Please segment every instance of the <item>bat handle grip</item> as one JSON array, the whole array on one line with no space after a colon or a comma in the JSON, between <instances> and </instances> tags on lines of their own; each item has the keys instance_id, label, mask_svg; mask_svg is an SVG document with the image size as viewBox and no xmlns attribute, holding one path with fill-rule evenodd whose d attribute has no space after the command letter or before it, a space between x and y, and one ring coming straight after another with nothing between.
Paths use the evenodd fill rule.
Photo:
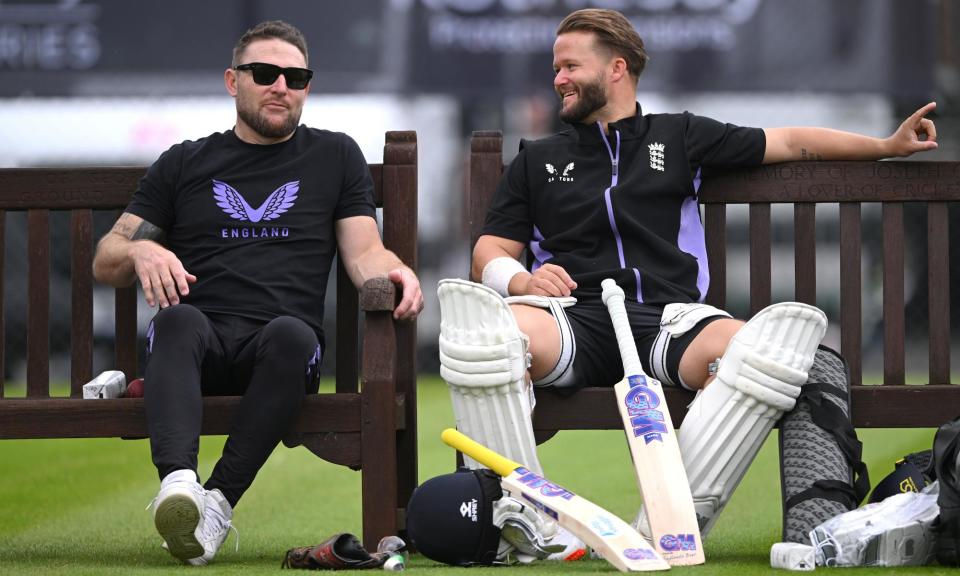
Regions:
<instances>
[{"instance_id":1,"label":"bat handle grip","mask_svg":"<svg viewBox=\"0 0 960 576\"><path fill-rule=\"evenodd\" d=\"M625 377L634 374L644 374L630 326L625 306L625 294L613 279L606 279L601 282L602 292L602 300L606 306L610 315L624 367Z\"/></svg>"},{"instance_id":2,"label":"bat handle grip","mask_svg":"<svg viewBox=\"0 0 960 576\"><path fill-rule=\"evenodd\" d=\"M521 467L520 463L515 462L484 446L455 429L447 428L441 434L441 438L444 443L471 457L480 463L489 468L502 477L507 477L517 468Z\"/></svg>"}]
</instances>

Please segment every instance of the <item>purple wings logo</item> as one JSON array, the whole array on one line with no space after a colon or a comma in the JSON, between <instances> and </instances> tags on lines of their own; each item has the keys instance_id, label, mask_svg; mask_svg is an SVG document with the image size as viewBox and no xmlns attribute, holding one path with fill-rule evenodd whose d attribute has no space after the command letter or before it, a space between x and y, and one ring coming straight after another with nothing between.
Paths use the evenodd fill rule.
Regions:
<instances>
[{"instance_id":1,"label":"purple wings logo","mask_svg":"<svg viewBox=\"0 0 960 576\"><path fill-rule=\"evenodd\" d=\"M259 208L253 209L236 189L221 181L213 180L213 193L218 206L233 219L254 223L276 219L292 207L299 191L299 181L292 181L284 184L271 193Z\"/></svg>"}]
</instances>

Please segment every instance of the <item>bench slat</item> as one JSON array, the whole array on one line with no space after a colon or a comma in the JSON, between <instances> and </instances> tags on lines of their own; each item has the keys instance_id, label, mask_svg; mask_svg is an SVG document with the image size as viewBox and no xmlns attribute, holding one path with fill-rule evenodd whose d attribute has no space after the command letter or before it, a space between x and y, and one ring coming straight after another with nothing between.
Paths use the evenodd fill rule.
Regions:
<instances>
[{"instance_id":1,"label":"bench slat","mask_svg":"<svg viewBox=\"0 0 960 576\"><path fill-rule=\"evenodd\" d=\"M751 317L771 303L771 211L769 203L750 204L750 303Z\"/></svg>"},{"instance_id":2,"label":"bench slat","mask_svg":"<svg viewBox=\"0 0 960 576\"><path fill-rule=\"evenodd\" d=\"M861 206L857 203L849 203L840 205L840 279L841 353L848 363L850 369L851 385L858 385L862 383L862 322L861 259L862 249L861 226Z\"/></svg>"},{"instance_id":3,"label":"bench slat","mask_svg":"<svg viewBox=\"0 0 960 576\"><path fill-rule=\"evenodd\" d=\"M851 392L854 409L852 416L854 427L910 428L935 426L956 417L956 407L960 405L960 386L943 384L896 386L853 386ZM538 436L550 436L542 432L581 429L600 430L620 428L621 423L613 388L585 388L568 398L549 393L538 393L534 420L534 430L539 432ZM678 427L694 394L688 391L672 388L664 390L673 423Z\"/></svg>"},{"instance_id":4,"label":"bench slat","mask_svg":"<svg viewBox=\"0 0 960 576\"><path fill-rule=\"evenodd\" d=\"M129 203L131 192L137 188L139 180L145 173L145 167L100 167L96 168L70 168L60 169L40 168L6 169L0 171L0 208L9 210L90 208L95 209L122 209Z\"/></svg>"},{"instance_id":5,"label":"bench slat","mask_svg":"<svg viewBox=\"0 0 960 576\"><path fill-rule=\"evenodd\" d=\"M889 385L905 384L904 337L905 322L904 299L904 243L903 204L895 202L891 202L883 204L882 215L883 290L884 362L884 384Z\"/></svg>"},{"instance_id":6,"label":"bench slat","mask_svg":"<svg viewBox=\"0 0 960 576\"><path fill-rule=\"evenodd\" d=\"M336 338L336 392L341 393L357 392L359 384L359 353L360 347L358 327L358 323L360 316L358 294L343 265L341 260L337 257L337 279Z\"/></svg>"},{"instance_id":7,"label":"bench slat","mask_svg":"<svg viewBox=\"0 0 960 576\"><path fill-rule=\"evenodd\" d=\"M27 397L40 398L49 396L49 292L50 270L50 238L49 209L30 209L27 216L28 236L28 290L27 361Z\"/></svg>"},{"instance_id":8,"label":"bench slat","mask_svg":"<svg viewBox=\"0 0 960 576\"><path fill-rule=\"evenodd\" d=\"M418 218L418 157L416 133L411 131L399 132L387 132L384 150L384 193L382 202L384 207L384 242L403 262L414 270L418 270L418 256L417 235L406 232L411 228L416 229ZM399 506L404 506L415 488L418 468L417 423L417 369L416 365L417 345L417 321L394 323L396 334L397 364L396 369L397 394L404 399L405 429L396 435L398 452L406 456L397 459L398 479L397 491Z\"/></svg>"},{"instance_id":9,"label":"bench slat","mask_svg":"<svg viewBox=\"0 0 960 576\"><path fill-rule=\"evenodd\" d=\"M5 323L5 293L4 288L5 282L0 281L0 399L4 398L5 392L5 351L6 338ZM0 208L0 238L1 246L6 247L6 211ZM0 278L4 278L6 270L5 263L4 249L0 249Z\"/></svg>"},{"instance_id":10,"label":"bench slat","mask_svg":"<svg viewBox=\"0 0 960 576\"><path fill-rule=\"evenodd\" d=\"M139 342L137 332L137 311L138 293L136 284L131 286L115 289L115 300L114 304L115 312L115 368L125 373L128 382L138 376L137 364L137 351L139 347Z\"/></svg>"},{"instance_id":11,"label":"bench slat","mask_svg":"<svg viewBox=\"0 0 960 576\"><path fill-rule=\"evenodd\" d=\"M30 438L143 437L148 436L143 399L114 399L92 400L52 398L40 400L9 398L0 403L0 439ZM323 394L307 396L298 421L299 431L303 433L356 432L360 430L360 394ZM234 415L239 408L240 396L204 397L202 434L228 434Z\"/></svg>"},{"instance_id":12,"label":"bench slat","mask_svg":"<svg viewBox=\"0 0 960 576\"><path fill-rule=\"evenodd\" d=\"M794 208L794 229L795 241L794 258L795 270L794 274L795 282L795 300L811 305L816 306L816 242L815 223L816 205L812 203L797 203Z\"/></svg>"},{"instance_id":13,"label":"bench slat","mask_svg":"<svg viewBox=\"0 0 960 576\"><path fill-rule=\"evenodd\" d=\"M467 226L470 236L470 245L471 249L476 243L483 225L488 207L494 194L485 192L495 190L502 174L503 167L502 144L502 134L497 131L475 132L471 142L471 151L467 177L469 184L466 195Z\"/></svg>"},{"instance_id":14,"label":"bench slat","mask_svg":"<svg viewBox=\"0 0 960 576\"><path fill-rule=\"evenodd\" d=\"M949 205L945 203L929 203L928 208L927 234L928 238L928 271L929 327L929 353L930 381L949 382L950 372L950 294Z\"/></svg>"},{"instance_id":15,"label":"bench slat","mask_svg":"<svg viewBox=\"0 0 960 576\"><path fill-rule=\"evenodd\" d=\"M726 299L726 243L725 239L726 233L726 211L724 205L706 205L705 209L705 235L710 275L710 282L706 302L721 309L725 307Z\"/></svg>"},{"instance_id":16,"label":"bench slat","mask_svg":"<svg viewBox=\"0 0 960 576\"><path fill-rule=\"evenodd\" d=\"M701 203L724 203L734 204L756 202L787 203L806 202L829 203L833 202L942 201L955 201L958 196L958 182L960 178L960 162L898 161L848 161L844 162L792 162L731 171L711 170L705 174L699 195Z\"/></svg>"},{"instance_id":17,"label":"bench slat","mask_svg":"<svg viewBox=\"0 0 960 576\"><path fill-rule=\"evenodd\" d=\"M92 209L79 209L71 211L71 330L70 338L71 356L71 397L82 397L82 385L92 379L93 339L93 279L92 272L93 240L92 233L93 222Z\"/></svg>"}]
</instances>

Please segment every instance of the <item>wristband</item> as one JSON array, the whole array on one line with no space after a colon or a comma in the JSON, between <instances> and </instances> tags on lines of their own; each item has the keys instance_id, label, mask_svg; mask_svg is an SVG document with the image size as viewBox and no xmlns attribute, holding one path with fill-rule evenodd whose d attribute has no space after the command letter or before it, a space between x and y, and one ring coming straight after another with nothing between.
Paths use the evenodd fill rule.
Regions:
<instances>
[{"instance_id":1,"label":"wristband","mask_svg":"<svg viewBox=\"0 0 960 576\"><path fill-rule=\"evenodd\" d=\"M506 297L510 295L508 289L509 283L513 276L520 272L528 272L519 261L513 258L504 256L495 258L490 261L484 266L481 277L482 284L493 289L502 296Z\"/></svg>"}]
</instances>

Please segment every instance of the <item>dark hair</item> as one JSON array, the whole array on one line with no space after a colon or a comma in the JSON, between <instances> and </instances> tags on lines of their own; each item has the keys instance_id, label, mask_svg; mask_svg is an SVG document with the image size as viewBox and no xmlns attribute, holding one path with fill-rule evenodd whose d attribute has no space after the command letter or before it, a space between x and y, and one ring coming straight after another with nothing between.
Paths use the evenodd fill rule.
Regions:
<instances>
[{"instance_id":1,"label":"dark hair","mask_svg":"<svg viewBox=\"0 0 960 576\"><path fill-rule=\"evenodd\" d=\"M628 72L637 80L643 71L648 60L643 41L628 19L619 12L607 9L582 9L570 14L562 21L557 30L557 35L577 31L594 33L596 45L626 59Z\"/></svg>"},{"instance_id":2,"label":"dark hair","mask_svg":"<svg viewBox=\"0 0 960 576\"><path fill-rule=\"evenodd\" d=\"M233 67L243 63L240 59L248 45L257 40L272 39L278 39L286 42L294 46L303 54L305 63L308 64L308 53L306 41L300 30L294 26L281 20L274 20L261 23L247 30L239 39L233 49L232 63Z\"/></svg>"}]
</instances>

